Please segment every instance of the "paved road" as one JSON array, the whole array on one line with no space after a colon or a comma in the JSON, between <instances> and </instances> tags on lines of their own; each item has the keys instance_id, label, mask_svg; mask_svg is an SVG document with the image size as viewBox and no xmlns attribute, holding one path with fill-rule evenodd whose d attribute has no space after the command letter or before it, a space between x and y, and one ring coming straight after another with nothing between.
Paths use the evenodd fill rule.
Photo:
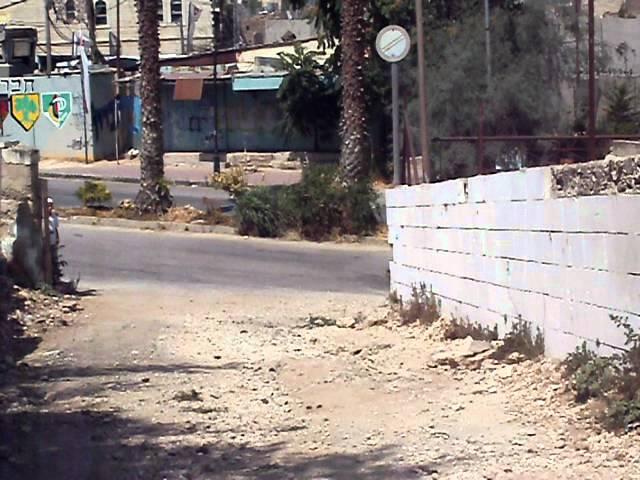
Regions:
<instances>
[{"instance_id":1,"label":"paved road","mask_svg":"<svg viewBox=\"0 0 640 480\"><path fill-rule=\"evenodd\" d=\"M388 292L387 266L391 251L383 246L348 245L344 246L335 245L274 241L221 236L138 231L100 227L62 224L63 257L69 264L66 271L71 275L81 274L81 287L101 288L109 285L133 284L137 286L164 284L183 287L242 290L278 288L305 291L325 291L363 293Z\"/></svg>"},{"instance_id":2,"label":"paved road","mask_svg":"<svg viewBox=\"0 0 640 480\"><path fill-rule=\"evenodd\" d=\"M175 186L171 189L177 206L191 205L197 208L205 209L203 198L209 198L217 205L221 206L227 204L228 194L222 191L207 187L197 187ZM54 198L57 206L61 208L76 208L81 206L81 202L75 195L78 188L84 183L82 180L60 179L49 179L49 195ZM138 190L138 185L131 183L106 182L107 186L112 193L113 197L111 204L116 207L123 199L134 199Z\"/></svg>"}]
</instances>

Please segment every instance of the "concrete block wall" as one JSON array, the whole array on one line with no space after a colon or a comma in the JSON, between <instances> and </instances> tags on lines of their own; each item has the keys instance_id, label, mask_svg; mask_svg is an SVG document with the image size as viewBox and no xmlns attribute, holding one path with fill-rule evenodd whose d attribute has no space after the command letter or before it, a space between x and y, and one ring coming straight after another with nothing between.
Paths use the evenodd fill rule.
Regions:
<instances>
[{"instance_id":1,"label":"concrete block wall","mask_svg":"<svg viewBox=\"0 0 640 480\"><path fill-rule=\"evenodd\" d=\"M0 193L2 197L20 200L32 196L32 193L38 188L39 168L39 151L20 145L5 147L5 145L0 145Z\"/></svg>"},{"instance_id":2,"label":"concrete block wall","mask_svg":"<svg viewBox=\"0 0 640 480\"><path fill-rule=\"evenodd\" d=\"M586 340L593 348L600 341L604 350L624 346L624 337L610 319L610 315L626 316L640 330L640 214L640 195L615 194L567 197L557 194L553 180L557 167L542 167L427 185L394 188L386 191L387 221L389 228L389 241L393 246L393 259L391 263L391 290L408 299L413 286L423 284L442 300L444 312L492 327L496 325L503 334L514 320L523 318L542 330L545 336L546 354L560 358Z\"/></svg>"},{"instance_id":3,"label":"concrete block wall","mask_svg":"<svg viewBox=\"0 0 640 480\"><path fill-rule=\"evenodd\" d=\"M39 161L39 151L22 145L4 146L0 149L0 264L8 264L9 273L18 284L32 288L40 285L44 278L42 263L42 227L38 213L41 207L40 189L38 169Z\"/></svg>"}]
</instances>

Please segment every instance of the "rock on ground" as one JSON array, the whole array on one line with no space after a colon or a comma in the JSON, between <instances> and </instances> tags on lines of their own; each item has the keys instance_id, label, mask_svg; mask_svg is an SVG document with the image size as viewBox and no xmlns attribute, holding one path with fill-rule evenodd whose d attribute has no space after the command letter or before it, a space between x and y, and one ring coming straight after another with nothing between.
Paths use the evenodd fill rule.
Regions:
<instances>
[{"instance_id":1,"label":"rock on ground","mask_svg":"<svg viewBox=\"0 0 640 480\"><path fill-rule=\"evenodd\" d=\"M442 352L455 349L460 359L487 354L494 345L465 340L447 344L433 340L433 333L418 327L399 327L385 321L385 299L371 295L279 291L247 292L115 289L82 301L85 311L69 329L49 331L40 347L25 360L29 365L1 390L0 438L11 439L0 451L0 477L17 480L136 479L398 480L407 479L640 479L640 445L638 435L616 436L599 430L589 416L588 408L572 404L556 364L548 361L506 364L487 358L470 369L462 363L433 361Z\"/></svg>"}]
</instances>

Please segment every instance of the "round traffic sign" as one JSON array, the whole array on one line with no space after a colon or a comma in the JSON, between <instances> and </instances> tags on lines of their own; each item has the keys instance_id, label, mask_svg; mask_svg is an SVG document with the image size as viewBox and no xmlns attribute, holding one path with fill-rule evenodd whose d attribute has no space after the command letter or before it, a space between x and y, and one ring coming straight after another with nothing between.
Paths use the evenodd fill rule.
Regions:
<instances>
[{"instance_id":1,"label":"round traffic sign","mask_svg":"<svg viewBox=\"0 0 640 480\"><path fill-rule=\"evenodd\" d=\"M381 30L377 35L376 44L376 49L381 58L388 62L398 62L404 59L408 54L410 47L410 37L408 33L403 27L396 25L389 25Z\"/></svg>"}]
</instances>

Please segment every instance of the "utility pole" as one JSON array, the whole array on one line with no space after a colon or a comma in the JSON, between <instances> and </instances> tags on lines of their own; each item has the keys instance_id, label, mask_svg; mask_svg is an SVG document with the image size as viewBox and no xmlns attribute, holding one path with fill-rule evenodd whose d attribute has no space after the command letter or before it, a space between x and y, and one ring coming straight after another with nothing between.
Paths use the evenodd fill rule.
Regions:
<instances>
[{"instance_id":1,"label":"utility pole","mask_svg":"<svg viewBox=\"0 0 640 480\"><path fill-rule=\"evenodd\" d=\"M116 90L115 112L114 111L116 131L115 134L116 161L119 162L120 153L119 149L120 145L119 139L120 129L120 110L119 106L120 100L120 84L121 40L120 41L121 29L120 4L122 0L116 0L116 71L115 75L116 81Z\"/></svg>"},{"instance_id":2,"label":"utility pole","mask_svg":"<svg viewBox=\"0 0 640 480\"><path fill-rule=\"evenodd\" d=\"M213 55L213 86L214 124L213 138L214 142L214 150L213 167L214 173L220 173L220 168L219 146L218 137L218 98L217 83L218 51L220 32L220 12L217 0L211 0L212 16Z\"/></svg>"},{"instance_id":3,"label":"utility pole","mask_svg":"<svg viewBox=\"0 0 640 480\"><path fill-rule=\"evenodd\" d=\"M490 17L490 9L489 0L484 0L484 18L485 40L486 85L485 90L480 102L479 129L478 151L477 152L478 157L477 162L478 166L478 170L480 174L488 173L486 168L484 154L484 143L485 121L486 104L489 100L490 93L491 89L492 79L491 50Z\"/></svg>"},{"instance_id":4,"label":"utility pole","mask_svg":"<svg viewBox=\"0 0 640 480\"><path fill-rule=\"evenodd\" d=\"M579 117L580 95L580 83L581 78L580 71L581 62L580 55L580 26L581 0L574 0L575 16L575 36L576 40L575 59L576 64L575 75L574 107L574 122L577 127Z\"/></svg>"},{"instance_id":5,"label":"utility pole","mask_svg":"<svg viewBox=\"0 0 640 480\"><path fill-rule=\"evenodd\" d=\"M45 29L46 49L46 70L47 76L50 76L52 71L52 64L51 41L51 28L49 14L49 7L50 5L49 0L44 0Z\"/></svg>"},{"instance_id":6,"label":"utility pole","mask_svg":"<svg viewBox=\"0 0 640 480\"><path fill-rule=\"evenodd\" d=\"M490 11L489 0L484 0L485 27L485 34L486 64L487 86L487 93L490 89L492 76L491 55L491 45L490 22Z\"/></svg>"},{"instance_id":7,"label":"utility pole","mask_svg":"<svg viewBox=\"0 0 640 480\"><path fill-rule=\"evenodd\" d=\"M595 67L595 11L594 0L588 0L588 66L589 70L588 87L589 106L588 131L588 161L595 161L596 153L595 135L596 133L596 88Z\"/></svg>"},{"instance_id":8,"label":"utility pole","mask_svg":"<svg viewBox=\"0 0 640 480\"><path fill-rule=\"evenodd\" d=\"M432 179L431 164L429 149L429 137L426 82L426 71L424 53L425 42L424 35L423 0L415 0L417 36L418 74L420 113L420 137L424 180L429 183Z\"/></svg>"},{"instance_id":9,"label":"utility pole","mask_svg":"<svg viewBox=\"0 0 640 480\"><path fill-rule=\"evenodd\" d=\"M403 172L404 170L400 159L399 118L399 65L395 62L391 64L392 92L392 114L393 136L393 181L394 185L402 185L404 178Z\"/></svg>"}]
</instances>

